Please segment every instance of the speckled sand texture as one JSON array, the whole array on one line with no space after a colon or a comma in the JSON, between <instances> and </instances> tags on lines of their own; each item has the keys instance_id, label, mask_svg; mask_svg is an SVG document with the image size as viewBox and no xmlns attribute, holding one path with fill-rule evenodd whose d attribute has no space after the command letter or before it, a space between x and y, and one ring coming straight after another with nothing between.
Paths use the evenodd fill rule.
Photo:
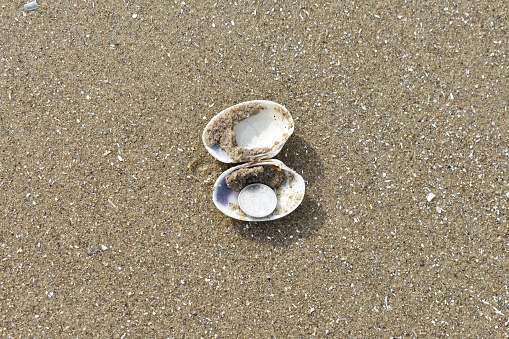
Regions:
<instances>
[{"instance_id":1,"label":"speckled sand texture","mask_svg":"<svg viewBox=\"0 0 509 339\"><path fill-rule=\"evenodd\" d=\"M479 1L133 1L40 1L38 10L23 13L23 1L3 1L0 18L0 337L43 338L188 338L349 337L466 337L501 338L509 335L509 45L509 1ZM256 99L273 100L286 106L294 117L296 130L278 157L305 177L309 185L302 205L289 216L271 223L240 223L221 214L211 200L213 182L228 167L209 156L200 139L204 127L215 114L236 103Z\"/></svg>"}]
</instances>

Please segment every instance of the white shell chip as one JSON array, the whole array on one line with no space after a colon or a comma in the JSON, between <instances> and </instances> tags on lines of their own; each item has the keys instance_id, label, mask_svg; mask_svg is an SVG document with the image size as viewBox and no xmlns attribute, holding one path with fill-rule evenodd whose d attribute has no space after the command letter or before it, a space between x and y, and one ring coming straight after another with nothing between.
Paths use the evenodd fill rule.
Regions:
<instances>
[{"instance_id":1,"label":"white shell chip","mask_svg":"<svg viewBox=\"0 0 509 339\"><path fill-rule=\"evenodd\" d=\"M269 186L259 183L247 185L239 194L238 201L241 209L245 213L252 217L259 218L265 217L273 212L277 205L277 197L274 191Z\"/></svg>"},{"instance_id":2,"label":"white shell chip","mask_svg":"<svg viewBox=\"0 0 509 339\"><path fill-rule=\"evenodd\" d=\"M35 10L39 8L39 5L38 5L36 0L29 2L24 5L24 9L27 11L31 11Z\"/></svg>"}]
</instances>

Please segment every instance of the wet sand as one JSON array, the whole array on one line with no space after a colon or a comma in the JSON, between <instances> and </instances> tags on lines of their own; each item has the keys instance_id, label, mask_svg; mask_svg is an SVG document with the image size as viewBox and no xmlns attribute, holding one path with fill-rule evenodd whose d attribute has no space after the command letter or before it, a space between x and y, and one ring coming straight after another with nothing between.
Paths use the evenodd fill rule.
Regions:
<instances>
[{"instance_id":1,"label":"wet sand","mask_svg":"<svg viewBox=\"0 0 509 339\"><path fill-rule=\"evenodd\" d=\"M1 5L0 152L0 331L1 337L115 337L222 338L309 337L503 337L509 335L508 221L509 189L508 1L449 3L434 1L412 5L403 1L333 2L249 2L177 1L155 2L41 1L39 10L23 14L20 1ZM217 211L211 199L213 182L228 166L212 159L201 143L202 129L215 114L236 103L257 98L285 104L295 120L295 131L278 157L308 180L304 203L289 216L270 223L248 223L230 219Z\"/></svg>"}]
</instances>

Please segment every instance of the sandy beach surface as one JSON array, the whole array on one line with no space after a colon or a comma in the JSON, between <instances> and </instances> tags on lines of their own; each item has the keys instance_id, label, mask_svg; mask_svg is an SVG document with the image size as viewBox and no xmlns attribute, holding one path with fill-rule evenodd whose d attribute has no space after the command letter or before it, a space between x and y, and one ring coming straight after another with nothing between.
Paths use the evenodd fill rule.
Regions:
<instances>
[{"instance_id":1,"label":"sandy beach surface","mask_svg":"<svg viewBox=\"0 0 509 339\"><path fill-rule=\"evenodd\" d=\"M40 1L38 10L25 12L21 1L3 1L0 19L0 338L210 338L329 337L333 338L466 337L500 338L509 336L509 80L509 2L505 1L156 1ZM277 157L308 180L305 199L299 208L285 218L266 223L236 221L222 215L210 199L215 179L230 166L214 160L203 147L200 134L213 115L234 104L253 99L271 100L286 106L295 120L295 132Z\"/></svg>"}]
</instances>

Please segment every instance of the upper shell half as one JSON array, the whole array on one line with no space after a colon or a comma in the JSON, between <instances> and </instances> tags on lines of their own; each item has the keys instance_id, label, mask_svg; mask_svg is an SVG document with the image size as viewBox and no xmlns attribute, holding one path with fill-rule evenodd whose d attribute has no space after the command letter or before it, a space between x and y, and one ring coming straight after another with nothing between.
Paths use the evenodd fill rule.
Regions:
<instances>
[{"instance_id":1,"label":"upper shell half","mask_svg":"<svg viewBox=\"0 0 509 339\"><path fill-rule=\"evenodd\" d=\"M294 130L294 122L288 110L283 106L274 102L263 100L255 100L237 104L222 111L212 118L205 128L201 138L208 152L218 160L227 163L235 163L255 161L259 159L265 159L274 157L280 152L283 146Z\"/></svg>"},{"instance_id":2,"label":"upper shell half","mask_svg":"<svg viewBox=\"0 0 509 339\"><path fill-rule=\"evenodd\" d=\"M270 159L255 163L242 164L231 168L222 173L215 183L213 197L214 203L219 210L230 217L240 220L249 221L268 221L277 219L287 215L298 207L303 199L305 191L305 184L304 180L300 175L280 161L275 159ZM277 203L275 210L270 214L261 218L255 218L244 213L239 204L239 192L246 186L252 183L258 183L260 182L268 186L276 193Z\"/></svg>"}]
</instances>

